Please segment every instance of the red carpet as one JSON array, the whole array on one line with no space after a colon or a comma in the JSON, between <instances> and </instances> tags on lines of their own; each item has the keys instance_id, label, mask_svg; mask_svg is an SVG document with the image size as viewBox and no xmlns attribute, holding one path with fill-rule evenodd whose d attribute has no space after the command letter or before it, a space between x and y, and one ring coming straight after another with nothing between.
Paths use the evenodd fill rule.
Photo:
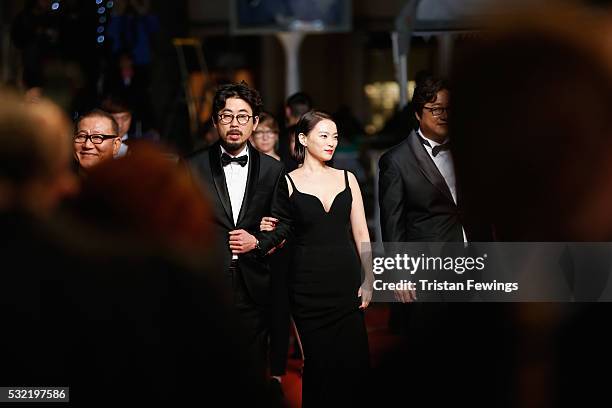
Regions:
<instances>
[{"instance_id":1,"label":"red carpet","mask_svg":"<svg viewBox=\"0 0 612 408\"><path fill-rule=\"evenodd\" d=\"M366 312L366 324L368 332L371 358L371 362L373 366L377 365L385 351L393 347L398 340L396 336L392 335L387 328L389 310L387 304L374 304L369 306ZM290 408L299 408L301 400L301 382L300 369L302 364L302 360L289 358L287 374L283 378L282 384L284 393ZM291 355L293 350L289 350Z\"/></svg>"}]
</instances>

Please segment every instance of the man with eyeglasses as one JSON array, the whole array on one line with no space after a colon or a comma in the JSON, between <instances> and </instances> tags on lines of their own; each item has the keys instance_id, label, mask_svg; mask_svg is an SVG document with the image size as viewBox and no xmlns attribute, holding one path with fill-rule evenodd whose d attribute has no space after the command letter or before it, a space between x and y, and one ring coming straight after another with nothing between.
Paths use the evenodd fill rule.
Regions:
<instances>
[{"instance_id":1,"label":"man with eyeglasses","mask_svg":"<svg viewBox=\"0 0 612 408\"><path fill-rule=\"evenodd\" d=\"M188 160L194 171L207 185L214 212L214 219L221 242L222 268L218 275L219 280L224 278L229 287L234 306L246 331L247 339L254 348L254 352L261 363L265 364L269 326L269 306L271 301L270 284L270 271L266 254L289 236L291 226L289 196L282 163L267 155L258 152L248 141L258 126L262 103L258 92L242 83L222 85L217 91L213 101L213 123L219 134L220 140L208 149L199 151L189 156ZM263 216L271 216L279 220L274 232L259 232L259 225Z\"/></svg>"},{"instance_id":2,"label":"man with eyeglasses","mask_svg":"<svg viewBox=\"0 0 612 408\"><path fill-rule=\"evenodd\" d=\"M448 136L449 86L445 80L429 76L422 79L416 86L412 101L419 128L411 132L405 140L385 153L379 160L379 199L382 236L384 242L467 242L457 202L457 192L453 162ZM416 299L416 293L412 291L404 291L395 293L401 302L410 302Z\"/></svg>"},{"instance_id":3,"label":"man with eyeglasses","mask_svg":"<svg viewBox=\"0 0 612 408\"><path fill-rule=\"evenodd\" d=\"M119 136L119 126L113 117L108 113L99 109L95 109L79 117L76 123L76 130L73 138L74 156L78 164L79 172L86 172L93 167L106 160L111 159L118 154L121 144L121 140Z\"/></svg>"}]
</instances>

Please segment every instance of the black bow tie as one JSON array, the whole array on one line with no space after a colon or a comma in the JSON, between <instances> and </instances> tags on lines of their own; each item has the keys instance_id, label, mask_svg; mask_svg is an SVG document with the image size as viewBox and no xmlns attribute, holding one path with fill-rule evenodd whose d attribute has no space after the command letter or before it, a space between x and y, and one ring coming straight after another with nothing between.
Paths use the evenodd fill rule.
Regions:
<instances>
[{"instance_id":1,"label":"black bow tie","mask_svg":"<svg viewBox=\"0 0 612 408\"><path fill-rule=\"evenodd\" d=\"M448 142L443 144L435 146L432 149L432 155L435 157L442 151L451 149L450 148L450 142L449 144Z\"/></svg>"},{"instance_id":2,"label":"black bow tie","mask_svg":"<svg viewBox=\"0 0 612 408\"><path fill-rule=\"evenodd\" d=\"M432 153L433 157L435 157L442 151L450 150L450 142L448 142L432 147L428 140L422 137L420 137L422 144L426 145L432 148Z\"/></svg>"},{"instance_id":3,"label":"black bow tie","mask_svg":"<svg viewBox=\"0 0 612 408\"><path fill-rule=\"evenodd\" d=\"M235 162L239 164L243 167L247 165L248 160L248 156L247 155L243 155L238 157L232 157L226 153L223 153L221 157L221 162L224 167L233 162Z\"/></svg>"}]
</instances>

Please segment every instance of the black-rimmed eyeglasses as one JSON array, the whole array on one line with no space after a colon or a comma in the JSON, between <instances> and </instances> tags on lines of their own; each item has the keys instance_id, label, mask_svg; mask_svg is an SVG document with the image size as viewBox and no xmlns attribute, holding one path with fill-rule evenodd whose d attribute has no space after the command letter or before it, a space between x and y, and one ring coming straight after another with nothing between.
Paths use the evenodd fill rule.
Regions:
<instances>
[{"instance_id":1,"label":"black-rimmed eyeglasses","mask_svg":"<svg viewBox=\"0 0 612 408\"><path fill-rule=\"evenodd\" d=\"M100 144L104 142L105 140L110 139L117 138L117 136L115 135L93 134L90 135L86 134L76 134L73 139L75 143L85 143L88 139L94 144Z\"/></svg>"},{"instance_id":2,"label":"black-rimmed eyeglasses","mask_svg":"<svg viewBox=\"0 0 612 408\"><path fill-rule=\"evenodd\" d=\"M229 124L233 121L235 117L239 125L245 125L249 122L250 118L254 118L255 116L254 115L242 114L235 115L227 113L223 113L218 115L219 121L220 123L225 124Z\"/></svg>"},{"instance_id":3,"label":"black-rimmed eyeglasses","mask_svg":"<svg viewBox=\"0 0 612 408\"><path fill-rule=\"evenodd\" d=\"M440 116L444 113L445 113L449 114L451 109L450 107L424 107L424 109L426 109L430 111L433 116Z\"/></svg>"}]
</instances>

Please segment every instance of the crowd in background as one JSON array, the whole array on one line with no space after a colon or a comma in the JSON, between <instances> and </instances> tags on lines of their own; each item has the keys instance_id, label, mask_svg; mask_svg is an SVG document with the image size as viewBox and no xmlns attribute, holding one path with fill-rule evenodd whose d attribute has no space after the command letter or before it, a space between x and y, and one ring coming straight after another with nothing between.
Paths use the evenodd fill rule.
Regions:
<instances>
[{"instance_id":1,"label":"crowd in background","mask_svg":"<svg viewBox=\"0 0 612 408\"><path fill-rule=\"evenodd\" d=\"M231 406L273 404L261 364L248 354L240 322L224 293L210 277L219 269L218 240L209 225L212 210L209 198L178 152L162 145L147 103L146 72L141 85L135 77L147 63L146 52L138 58L119 49L114 58L114 85L86 97L91 103L74 118L45 97L50 95L38 80L40 72L25 70L26 89L20 95L4 91L0 100L0 213L3 271L0 275L0 312L7 327L2 343L2 384L70 384L74 405L103 406L118 402L206 402L214 392ZM491 226L492 241L609 241L612 236L609 208L612 201L610 108L612 95L612 52L609 46L612 20L566 8L539 12L528 18L500 22L457 61L453 71L449 131L464 218ZM568 406L585 403L585 399L607 400L605 378L592 367L608 365L607 305L518 304L434 305L424 314L411 311L402 324L410 329L375 371L370 389L354 390L380 406L400 402L472 404L491 406ZM304 91L288 98L284 119L264 111L250 141L255 148L283 162L287 172L299 167L294 155L298 120L316 105ZM358 155L360 124L343 108L334 117L341 138L332 166L350 170L360 183L372 177ZM32 9L17 19L14 37L23 44L23 56L45 64L24 38L30 23L41 18L33 1ZM406 110L393 121L405 137L419 125L413 111ZM281 356L285 355L291 324L287 312L277 315ZM211 125L202 132L204 149L218 141L217 127ZM155 20L147 21L146 32L155 32ZM279 251L277 269L287 268ZM282 362L274 375L283 376ZM275 283L283 294L284 281ZM44 41L55 41L55 33Z\"/></svg>"}]
</instances>

